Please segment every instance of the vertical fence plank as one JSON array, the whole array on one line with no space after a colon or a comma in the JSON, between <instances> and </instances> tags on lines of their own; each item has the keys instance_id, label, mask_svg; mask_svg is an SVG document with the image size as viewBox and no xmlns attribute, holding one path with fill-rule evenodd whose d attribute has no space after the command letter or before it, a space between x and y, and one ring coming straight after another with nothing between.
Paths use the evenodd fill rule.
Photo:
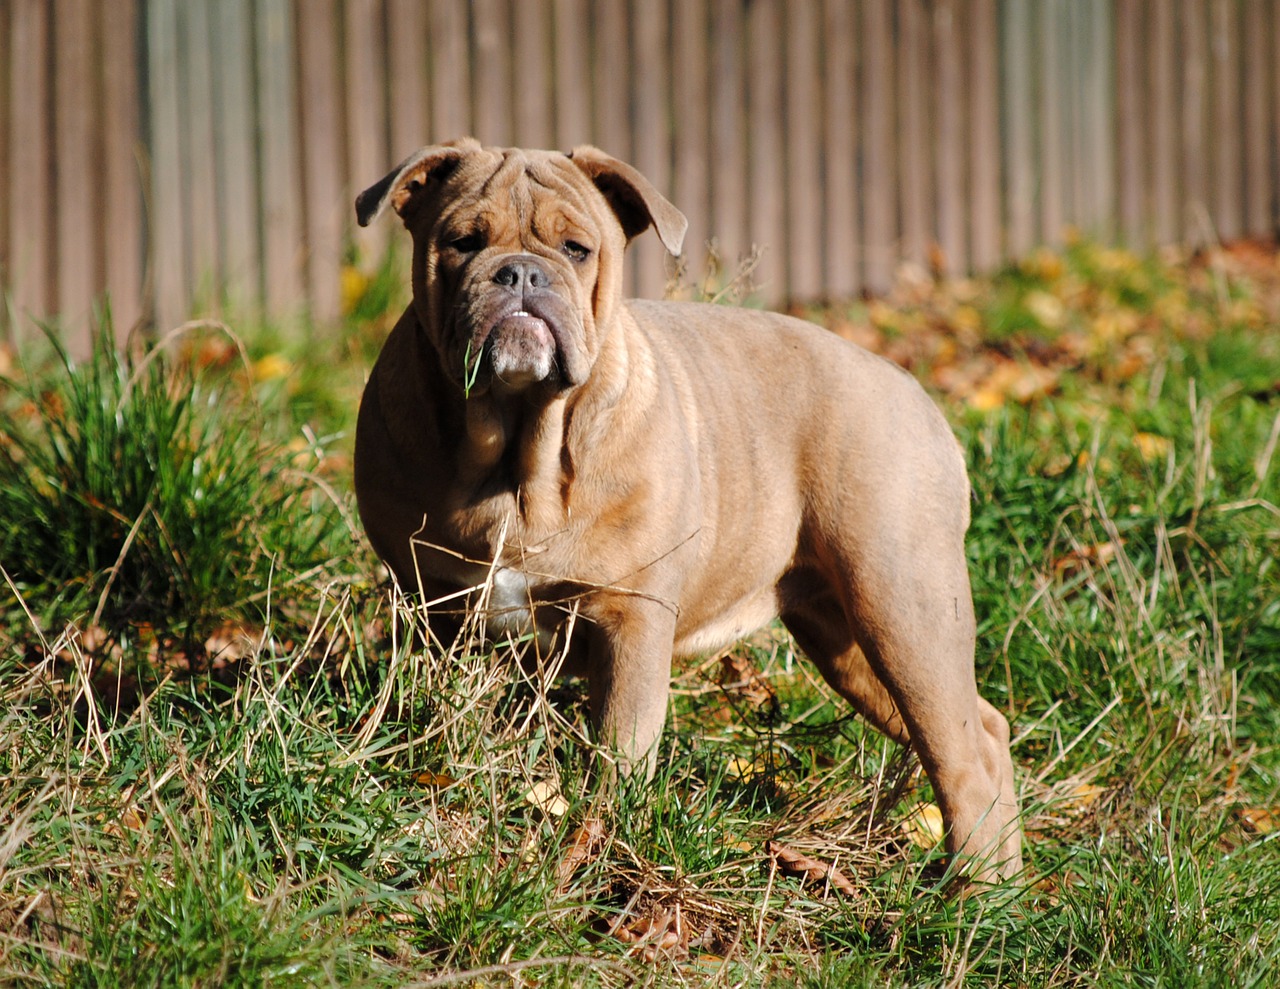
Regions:
<instances>
[{"instance_id":1,"label":"vertical fence plank","mask_svg":"<svg viewBox=\"0 0 1280 989\"><path fill-rule=\"evenodd\" d=\"M474 40L473 82L475 103L474 116L476 135L484 145L509 146L513 139L513 99L511 17L510 0L472 0L472 36Z\"/></svg>"},{"instance_id":2,"label":"vertical fence plank","mask_svg":"<svg viewBox=\"0 0 1280 989\"><path fill-rule=\"evenodd\" d=\"M588 70L591 59L587 0L553 0L555 111L556 143L561 150L568 151L577 145L587 143L591 138L590 88Z\"/></svg>"},{"instance_id":3,"label":"vertical fence plank","mask_svg":"<svg viewBox=\"0 0 1280 989\"><path fill-rule=\"evenodd\" d=\"M52 41L46 4L40 0L14 0L10 13L11 34L0 42L8 46L9 92L25 94L11 106L10 141L13 156L7 192L10 198L8 262L16 321L16 337L29 336L30 319L44 319L54 306L54 199L51 179L52 105L50 66Z\"/></svg>"},{"instance_id":4,"label":"vertical fence plank","mask_svg":"<svg viewBox=\"0 0 1280 989\"><path fill-rule=\"evenodd\" d=\"M1244 0L1244 92L1243 133L1245 148L1244 156L1243 225L1246 234L1256 236L1268 233L1271 222L1271 185L1269 173L1271 150L1277 139L1268 114L1269 80L1274 55L1267 45L1270 29L1267 18L1275 14L1263 0Z\"/></svg>"},{"instance_id":5,"label":"vertical fence plank","mask_svg":"<svg viewBox=\"0 0 1280 989\"><path fill-rule=\"evenodd\" d=\"M972 223L972 265L979 270L990 270L998 264L1002 255L1002 222L1000 206L1000 139L999 126L998 29L995 0L973 0L970 8L971 36L969 69L971 74L969 101Z\"/></svg>"},{"instance_id":6,"label":"vertical fence plank","mask_svg":"<svg viewBox=\"0 0 1280 989\"><path fill-rule=\"evenodd\" d=\"M345 59L345 104L347 160L346 174L351 177L345 188L344 204L349 204L357 193L377 179L392 163L392 153L388 147L388 94L385 77L387 41L384 31L382 0L345 0L345 32L342 52ZM366 268L376 265L383 257L392 227L390 223L378 223L365 228L349 227L360 258ZM414 99L425 100L425 93L419 92Z\"/></svg>"},{"instance_id":7,"label":"vertical fence plank","mask_svg":"<svg viewBox=\"0 0 1280 989\"><path fill-rule=\"evenodd\" d=\"M221 264L224 275L222 290L234 313L259 301L258 273L261 263L257 232L258 195L255 162L251 9L247 0L215 0L211 8L214 50L217 68L213 75L217 138L214 143L218 176L218 201L223 220Z\"/></svg>"},{"instance_id":8,"label":"vertical fence plank","mask_svg":"<svg viewBox=\"0 0 1280 989\"><path fill-rule=\"evenodd\" d=\"M138 161L141 147L139 72L142 56L138 46L139 10L136 0L119 0L102 16L103 98L103 184L105 196L103 219L106 235L104 284L108 293L117 341L122 339L142 319L143 209L141 178Z\"/></svg>"},{"instance_id":9,"label":"vertical fence plank","mask_svg":"<svg viewBox=\"0 0 1280 989\"><path fill-rule=\"evenodd\" d=\"M513 47L515 124L514 141L519 147L550 148L554 141L551 94L552 90L550 23L550 9L545 0L518 0L513 6L515 39Z\"/></svg>"},{"instance_id":10,"label":"vertical fence plank","mask_svg":"<svg viewBox=\"0 0 1280 989\"><path fill-rule=\"evenodd\" d=\"M1208 184L1206 133L1206 115L1208 104L1208 63L1209 59L1208 20L1203 0L1183 0L1180 6L1182 35L1179 53L1184 68L1181 101L1181 140L1179 150L1182 166L1183 182L1180 223L1183 238L1190 244L1200 244L1213 237Z\"/></svg>"},{"instance_id":11,"label":"vertical fence plank","mask_svg":"<svg viewBox=\"0 0 1280 989\"><path fill-rule=\"evenodd\" d=\"M470 54L466 6L456 0L431 0L429 23L431 64L431 119L432 135L430 143L438 143L469 135L483 138L472 110L469 67Z\"/></svg>"},{"instance_id":12,"label":"vertical fence plank","mask_svg":"<svg viewBox=\"0 0 1280 989\"><path fill-rule=\"evenodd\" d=\"M1002 99L1005 169L1004 187L1008 250L1014 256L1026 253L1037 243L1036 206L1037 190L1035 132L1036 109L1033 61L1035 56L1033 7L1025 1L1003 5L1001 21L1001 64L1004 80Z\"/></svg>"},{"instance_id":13,"label":"vertical fence plank","mask_svg":"<svg viewBox=\"0 0 1280 989\"><path fill-rule=\"evenodd\" d=\"M1116 224L1115 169L1115 50L1112 17L1113 0L1089 0L1083 8L1080 60L1083 134L1081 144L1084 151L1083 202L1078 205L1080 220L1092 236L1107 240L1113 236Z\"/></svg>"},{"instance_id":14,"label":"vertical fence plank","mask_svg":"<svg viewBox=\"0 0 1280 989\"><path fill-rule=\"evenodd\" d=\"M11 19L11 5L9 0L0 0L0 350L12 338L13 328L10 324L10 312L3 295L15 281L12 265L10 231L11 152L10 125L12 102L10 84L10 55L7 46L12 34Z\"/></svg>"},{"instance_id":15,"label":"vertical fence plank","mask_svg":"<svg viewBox=\"0 0 1280 989\"><path fill-rule=\"evenodd\" d=\"M1147 159L1146 126L1149 104L1145 98L1143 60L1147 39L1142 17L1143 7L1141 0L1118 0L1115 20L1116 102L1117 181L1117 198L1119 229L1124 242L1133 249L1147 247L1146 203L1147 185L1144 166Z\"/></svg>"},{"instance_id":16,"label":"vertical fence plank","mask_svg":"<svg viewBox=\"0 0 1280 989\"><path fill-rule=\"evenodd\" d=\"M762 250L755 281L770 305L786 297L785 230L786 217L783 162L784 116L782 59L781 0L754 0L747 10L748 53L749 65L747 84L750 129L749 150L750 211L748 220L752 242Z\"/></svg>"},{"instance_id":17,"label":"vertical fence plank","mask_svg":"<svg viewBox=\"0 0 1280 989\"><path fill-rule=\"evenodd\" d=\"M255 33L258 92L258 152L261 181L262 295L266 308L276 317L293 317L303 309L303 263L302 182L295 81L296 51L290 0L257 0Z\"/></svg>"},{"instance_id":18,"label":"vertical fence plank","mask_svg":"<svg viewBox=\"0 0 1280 989\"><path fill-rule=\"evenodd\" d=\"M788 269L786 282L789 296L814 300L824 294L822 262L821 157L821 113L819 97L819 30L817 5L813 3L786 4L785 34L787 43L786 84L786 169L785 188L788 194L786 224L788 233L785 252Z\"/></svg>"},{"instance_id":19,"label":"vertical fence plank","mask_svg":"<svg viewBox=\"0 0 1280 989\"><path fill-rule=\"evenodd\" d=\"M1152 231L1157 243L1171 243L1176 239L1180 226L1178 211L1178 169L1179 151L1177 121L1179 91L1177 73L1178 53L1176 10L1172 3L1157 3L1150 7L1151 61L1151 82L1149 92L1152 101L1151 188Z\"/></svg>"},{"instance_id":20,"label":"vertical fence plank","mask_svg":"<svg viewBox=\"0 0 1280 989\"><path fill-rule=\"evenodd\" d=\"M592 75L595 98L593 128L598 137L599 146L608 153L623 159L630 158L630 112L628 86L632 76L631 43L626 0L598 0L592 5L595 36L592 51Z\"/></svg>"},{"instance_id":21,"label":"vertical fence plank","mask_svg":"<svg viewBox=\"0 0 1280 989\"><path fill-rule=\"evenodd\" d=\"M1212 217L1218 236L1225 239L1237 239L1242 233L1242 153L1240 76L1242 56L1239 34L1239 8L1237 0L1210 0L1212 84L1212 120L1210 143L1212 150Z\"/></svg>"},{"instance_id":22,"label":"vertical fence plank","mask_svg":"<svg viewBox=\"0 0 1280 989\"><path fill-rule=\"evenodd\" d=\"M894 139L893 27L889 0L867 0L863 12L862 30L863 48L860 121L863 126L861 145L864 165L862 199L864 266L864 285L872 292L885 293L892 284L896 241L896 151Z\"/></svg>"},{"instance_id":23,"label":"vertical fence plank","mask_svg":"<svg viewBox=\"0 0 1280 989\"><path fill-rule=\"evenodd\" d=\"M937 220L937 241L947 271L954 274L966 271L968 263L966 235L967 177L965 146L966 119L962 65L964 49L959 18L959 0L938 0L934 9L934 45L937 61L935 81L937 106L936 183L938 201Z\"/></svg>"},{"instance_id":24,"label":"vertical fence plank","mask_svg":"<svg viewBox=\"0 0 1280 989\"><path fill-rule=\"evenodd\" d=\"M355 189L365 188L415 150L447 136L431 133L430 109L433 93L428 70L428 9L423 0L387 0L386 23L388 147L386 158L370 174L352 173Z\"/></svg>"},{"instance_id":25,"label":"vertical fence plank","mask_svg":"<svg viewBox=\"0 0 1280 989\"><path fill-rule=\"evenodd\" d=\"M339 272L343 239L349 209L344 192L341 94L339 90L339 58L338 11L335 0L301 0L306 9L297 8L299 83L305 99L301 100L301 139L307 284L307 296L312 316L323 323L335 319L340 313Z\"/></svg>"},{"instance_id":26,"label":"vertical fence plank","mask_svg":"<svg viewBox=\"0 0 1280 989\"><path fill-rule=\"evenodd\" d=\"M862 287L859 268L859 231L856 186L858 164L857 147L857 62L855 56L859 37L855 11L846 0L825 0L823 7L823 76L825 127L823 183L825 265L824 278L827 294L834 298L850 298Z\"/></svg>"},{"instance_id":27,"label":"vertical fence plank","mask_svg":"<svg viewBox=\"0 0 1280 989\"><path fill-rule=\"evenodd\" d=\"M669 127L669 93L665 83L670 56L666 0L646 0L632 5L630 29L634 59L632 76L631 99L634 110L631 154L633 163L663 194L671 194L671 145ZM644 297L661 298L666 281L666 252L656 237L648 234L636 241L632 249L636 266L636 293Z\"/></svg>"},{"instance_id":28,"label":"vertical fence plank","mask_svg":"<svg viewBox=\"0 0 1280 989\"><path fill-rule=\"evenodd\" d=\"M206 309L218 309L218 289L224 274L220 267L220 244L224 232L221 228L225 216L218 198L214 133L214 112L211 55L212 43L208 4L183 4L179 6L180 96L185 105L182 115L183 195L187 205L188 224L185 233L189 244L192 284L197 304Z\"/></svg>"},{"instance_id":29,"label":"vertical fence plank","mask_svg":"<svg viewBox=\"0 0 1280 989\"><path fill-rule=\"evenodd\" d=\"M746 230L746 198L747 194L744 90L742 48L742 27L736 0L713 0L712 15L712 154L716 175L712 188L710 228L727 278L732 278L740 261L750 249Z\"/></svg>"},{"instance_id":30,"label":"vertical fence plank","mask_svg":"<svg viewBox=\"0 0 1280 989\"><path fill-rule=\"evenodd\" d=\"M56 198L57 310L65 343L73 354L86 355L89 351L90 316L95 289L100 283L101 231L99 222L101 202L94 202L95 182L88 180L82 162L97 160L101 152L98 144L100 115L93 98L100 94L93 55L93 10L88 0L57 0L54 5L55 107L54 189Z\"/></svg>"},{"instance_id":31,"label":"vertical fence plank","mask_svg":"<svg viewBox=\"0 0 1280 989\"><path fill-rule=\"evenodd\" d=\"M631 40L627 0L598 0L592 5L594 34L593 38L591 76L594 96L593 125L597 146L608 153L624 160L631 160L631 113L629 87L632 76ZM624 276L624 291L629 294L634 291L638 264L634 252L628 251Z\"/></svg>"},{"instance_id":32,"label":"vertical fence plank","mask_svg":"<svg viewBox=\"0 0 1280 989\"><path fill-rule=\"evenodd\" d=\"M672 110L674 126L674 168L672 192L675 204L684 212L689 222L682 255L686 278L696 284L704 273L709 229L710 102L708 45L710 27L706 0L678 0L673 6Z\"/></svg>"},{"instance_id":33,"label":"vertical fence plank","mask_svg":"<svg viewBox=\"0 0 1280 989\"><path fill-rule=\"evenodd\" d=\"M1062 59L1060 45L1061 0L1045 0L1039 8L1038 40L1039 44L1040 172L1040 215L1041 237L1047 243L1060 243L1066 218L1063 206L1064 196L1063 98L1060 84Z\"/></svg>"},{"instance_id":34,"label":"vertical fence plank","mask_svg":"<svg viewBox=\"0 0 1280 989\"><path fill-rule=\"evenodd\" d=\"M163 333L187 318L190 307L186 229L188 221L184 202L181 139L183 109L179 99L179 62L177 0L150 0L147 12L151 192L151 208L149 214L148 258L154 295L154 315L158 332Z\"/></svg>"}]
</instances>

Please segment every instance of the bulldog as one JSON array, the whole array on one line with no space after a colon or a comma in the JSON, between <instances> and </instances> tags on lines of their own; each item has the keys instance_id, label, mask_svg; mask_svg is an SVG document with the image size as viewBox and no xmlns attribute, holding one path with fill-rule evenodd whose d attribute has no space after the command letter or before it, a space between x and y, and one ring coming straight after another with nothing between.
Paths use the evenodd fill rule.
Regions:
<instances>
[{"instance_id":1,"label":"bulldog","mask_svg":"<svg viewBox=\"0 0 1280 989\"><path fill-rule=\"evenodd\" d=\"M1020 871L1021 835L1006 719L977 693L974 670L975 622L964 549L970 494L962 452L939 410L906 371L813 325L783 315L708 304L623 299L623 255L628 242L651 226L671 254L680 253L687 220L636 169L590 146L559 152L488 148L466 139L419 150L356 199L357 219L367 226L390 204L412 236L412 302L392 331L366 383L359 412L354 467L359 513L373 547L403 587L426 600L433 635L457 630L459 599L481 609L490 639L529 636L540 649L563 648L567 671L586 674L593 725L623 772L652 772L667 709L672 659L720 649L778 616L830 685L877 729L915 750L933 786L945 823L947 849L974 879L993 881Z\"/></svg>"}]
</instances>

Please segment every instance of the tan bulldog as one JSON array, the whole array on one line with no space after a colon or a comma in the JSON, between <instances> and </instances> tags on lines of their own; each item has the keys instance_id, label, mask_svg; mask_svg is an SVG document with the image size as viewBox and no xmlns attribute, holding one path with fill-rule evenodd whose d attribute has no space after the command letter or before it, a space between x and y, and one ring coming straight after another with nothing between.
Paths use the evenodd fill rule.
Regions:
<instances>
[{"instance_id":1,"label":"tan bulldog","mask_svg":"<svg viewBox=\"0 0 1280 989\"><path fill-rule=\"evenodd\" d=\"M636 169L589 146L564 153L486 148L468 139L419 151L356 200L359 223L368 225L390 203L413 237L412 303L393 330L370 376L359 412L354 464L359 511L373 546L403 586L431 601L454 596L432 616L432 633L443 638L457 629L457 592L471 587L493 640L533 632L546 649L574 611L566 668L587 674L593 724L622 767L652 770L667 708L672 658L720 649L778 615L830 684L878 729L915 749L933 785L947 827L946 844L976 879L991 880L1019 872L1021 837L1006 719L977 693L974 672L975 625L964 548L970 494L962 454L945 420L914 379L896 366L812 325L777 314L715 305L622 299L623 254L628 241L652 225L668 251L679 254L687 221Z\"/></svg>"}]
</instances>

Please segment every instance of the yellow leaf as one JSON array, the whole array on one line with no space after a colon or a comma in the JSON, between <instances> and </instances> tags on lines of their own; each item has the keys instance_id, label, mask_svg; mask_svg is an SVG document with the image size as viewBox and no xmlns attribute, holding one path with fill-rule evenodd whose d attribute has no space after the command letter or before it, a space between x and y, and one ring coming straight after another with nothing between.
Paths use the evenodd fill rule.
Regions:
<instances>
[{"instance_id":1,"label":"yellow leaf","mask_svg":"<svg viewBox=\"0 0 1280 989\"><path fill-rule=\"evenodd\" d=\"M921 803L904 820L902 827L911 842L922 848L933 848L943 840L945 831L940 807L932 803Z\"/></svg>"},{"instance_id":2,"label":"yellow leaf","mask_svg":"<svg viewBox=\"0 0 1280 989\"><path fill-rule=\"evenodd\" d=\"M253 379L258 382L268 382L278 380L289 376L293 370L293 364L280 353L271 353L254 362L252 369Z\"/></svg>"},{"instance_id":3,"label":"yellow leaf","mask_svg":"<svg viewBox=\"0 0 1280 989\"><path fill-rule=\"evenodd\" d=\"M554 781L543 780L535 783L525 795L524 799L531 804L550 816L555 817L562 817L569 809L568 803L558 790L558 786Z\"/></svg>"},{"instance_id":4,"label":"yellow leaf","mask_svg":"<svg viewBox=\"0 0 1280 989\"><path fill-rule=\"evenodd\" d=\"M344 315L352 312L362 299L368 287L369 280L364 274L354 267L349 265L342 268L340 286L341 307Z\"/></svg>"},{"instance_id":5,"label":"yellow leaf","mask_svg":"<svg viewBox=\"0 0 1280 989\"><path fill-rule=\"evenodd\" d=\"M1028 293L1024 300L1024 304L1033 317L1045 328L1054 330L1062 328L1066 320L1066 307L1060 299L1051 293L1041 290L1037 290Z\"/></svg>"},{"instance_id":6,"label":"yellow leaf","mask_svg":"<svg viewBox=\"0 0 1280 989\"><path fill-rule=\"evenodd\" d=\"M1134 435L1134 443L1143 459L1149 461L1162 459L1166 457L1172 445L1170 440L1166 437L1151 433L1139 432Z\"/></svg>"}]
</instances>

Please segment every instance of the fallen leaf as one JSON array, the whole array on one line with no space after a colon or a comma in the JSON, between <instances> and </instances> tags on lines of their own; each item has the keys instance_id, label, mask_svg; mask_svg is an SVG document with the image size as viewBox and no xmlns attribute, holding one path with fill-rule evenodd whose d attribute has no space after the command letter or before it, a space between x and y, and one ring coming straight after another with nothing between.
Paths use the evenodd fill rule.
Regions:
<instances>
[{"instance_id":1,"label":"fallen leaf","mask_svg":"<svg viewBox=\"0 0 1280 989\"><path fill-rule=\"evenodd\" d=\"M766 840L765 847L766 853L776 860L779 870L789 875L795 875L812 882L824 882L848 895L856 895L857 891L851 882L836 868L824 862L805 855L778 842Z\"/></svg>"},{"instance_id":2,"label":"fallen leaf","mask_svg":"<svg viewBox=\"0 0 1280 989\"><path fill-rule=\"evenodd\" d=\"M443 773L438 773L431 771L424 771L417 774L413 779L417 785L435 788L445 788L453 785L458 781L453 777Z\"/></svg>"},{"instance_id":3,"label":"fallen leaf","mask_svg":"<svg viewBox=\"0 0 1280 989\"><path fill-rule=\"evenodd\" d=\"M1254 834L1263 835L1271 834L1277 829L1277 808L1246 807L1237 807L1236 813L1244 827Z\"/></svg>"},{"instance_id":4,"label":"fallen leaf","mask_svg":"<svg viewBox=\"0 0 1280 989\"><path fill-rule=\"evenodd\" d=\"M903 830L911 842L921 848L931 849L941 843L945 835L945 829L941 809L934 803L921 803L907 816L902 825Z\"/></svg>"},{"instance_id":5,"label":"fallen leaf","mask_svg":"<svg viewBox=\"0 0 1280 989\"><path fill-rule=\"evenodd\" d=\"M528 802L552 817L561 817L568 811L568 803L560 793L556 783L549 780L542 780L535 783L525 795L524 799Z\"/></svg>"},{"instance_id":6,"label":"fallen leaf","mask_svg":"<svg viewBox=\"0 0 1280 989\"><path fill-rule=\"evenodd\" d=\"M576 831L568 849L557 867L557 889L562 892L568 885L577 869L597 857L606 835L603 820L596 817L588 817Z\"/></svg>"}]
</instances>

